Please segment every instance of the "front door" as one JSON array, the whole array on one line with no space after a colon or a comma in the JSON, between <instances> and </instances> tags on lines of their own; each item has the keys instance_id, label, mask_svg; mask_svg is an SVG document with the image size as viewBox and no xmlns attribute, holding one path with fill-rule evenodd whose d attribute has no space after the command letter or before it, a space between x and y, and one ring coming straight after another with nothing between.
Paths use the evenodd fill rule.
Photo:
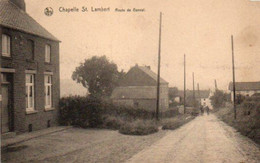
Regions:
<instances>
[{"instance_id":1,"label":"front door","mask_svg":"<svg viewBox=\"0 0 260 163\"><path fill-rule=\"evenodd\" d=\"M10 127L9 123L10 125L9 110L9 85L8 83L4 83L3 85L2 83L2 103L1 112L2 118L1 116L2 122L2 128L1 126L2 130L2 133L5 133L10 131Z\"/></svg>"}]
</instances>

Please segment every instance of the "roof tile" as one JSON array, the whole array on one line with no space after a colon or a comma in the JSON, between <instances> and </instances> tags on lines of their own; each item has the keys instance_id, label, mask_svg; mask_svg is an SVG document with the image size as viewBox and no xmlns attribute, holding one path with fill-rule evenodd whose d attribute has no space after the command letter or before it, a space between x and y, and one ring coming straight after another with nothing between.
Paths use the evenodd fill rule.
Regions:
<instances>
[{"instance_id":1,"label":"roof tile","mask_svg":"<svg viewBox=\"0 0 260 163\"><path fill-rule=\"evenodd\" d=\"M25 12L21 9L12 3L7 0L0 0L0 25L10 28L18 30L31 34L35 35L48 39L55 41L59 41L57 38L50 33L37 22Z\"/></svg>"}]
</instances>

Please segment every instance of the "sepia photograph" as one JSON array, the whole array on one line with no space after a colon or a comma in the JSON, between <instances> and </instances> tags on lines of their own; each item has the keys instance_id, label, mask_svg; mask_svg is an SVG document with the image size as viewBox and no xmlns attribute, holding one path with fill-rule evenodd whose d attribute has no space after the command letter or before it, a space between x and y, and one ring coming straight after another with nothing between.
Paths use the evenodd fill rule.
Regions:
<instances>
[{"instance_id":1,"label":"sepia photograph","mask_svg":"<svg viewBox=\"0 0 260 163\"><path fill-rule=\"evenodd\" d=\"M1 149L0 158L2 163L260 163L260 14L260 0L148 0L0 0L0 107Z\"/></svg>"}]
</instances>

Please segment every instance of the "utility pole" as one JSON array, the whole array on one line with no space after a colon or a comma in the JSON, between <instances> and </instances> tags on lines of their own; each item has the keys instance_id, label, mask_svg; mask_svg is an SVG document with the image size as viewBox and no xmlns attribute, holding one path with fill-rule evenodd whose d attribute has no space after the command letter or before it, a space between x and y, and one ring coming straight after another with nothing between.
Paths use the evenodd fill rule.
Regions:
<instances>
[{"instance_id":1,"label":"utility pole","mask_svg":"<svg viewBox=\"0 0 260 163\"><path fill-rule=\"evenodd\" d=\"M217 87L217 82L215 78L215 90L219 89Z\"/></svg>"},{"instance_id":2,"label":"utility pole","mask_svg":"<svg viewBox=\"0 0 260 163\"><path fill-rule=\"evenodd\" d=\"M194 77L194 72L192 73L193 81L193 105L195 108L195 90Z\"/></svg>"},{"instance_id":3,"label":"utility pole","mask_svg":"<svg viewBox=\"0 0 260 163\"><path fill-rule=\"evenodd\" d=\"M158 69L157 84L157 98L156 113L156 120L159 121L159 114L160 98L160 68L161 52L161 32L162 16L162 12L160 12L160 18L159 33L159 41L158 56Z\"/></svg>"},{"instance_id":4,"label":"utility pole","mask_svg":"<svg viewBox=\"0 0 260 163\"><path fill-rule=\"evenodd\" d=\"M200 96L200 92L199 83L197 83L198 95L199 101L199 105L201 101L200 98L201 100Z\"/></svg>"},{"instance_id":5,"label":"utility pole","mask_svg":"<svg viewBox=\"0 0 260 163\"><path fill-rule=\"evenodd\" d=\"M184 102L184 115L186 112L186 56L184 53L184 100L183 98Z\"/></svg>"},{"instance_id":6,"label":"utility pole","mask_svg":"<svg viewBox=\"0 0 260 163\"><path fill-rule=\"evenodd\" d=\"M233 35L231 35L231 41L232 55L232 65L233 79L233 100L234 114L234 119L236 119L236 95L235 80L235 72L234 57L234 52L233 39Z\"/></svg>"}]
</instances>

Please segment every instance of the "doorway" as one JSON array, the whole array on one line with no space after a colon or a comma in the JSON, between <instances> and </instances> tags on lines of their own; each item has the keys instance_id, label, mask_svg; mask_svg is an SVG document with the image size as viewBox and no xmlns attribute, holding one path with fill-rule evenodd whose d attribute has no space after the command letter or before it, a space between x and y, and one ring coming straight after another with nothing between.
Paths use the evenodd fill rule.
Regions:
<instances>
[{"instance_id":1,"label":"doorway","mask_svg":"<svg viewBox=\"0 0 260 163\"><path fill-rule=\"evenodd\" d=\"M1 116L1 133L6 133L12 131L13 127L12 128L13 120L11 100L11 82L12 74L2 73L1 74L2 82L1 87L2 95L2 99Z\"/></svg>"}]
</instances>

